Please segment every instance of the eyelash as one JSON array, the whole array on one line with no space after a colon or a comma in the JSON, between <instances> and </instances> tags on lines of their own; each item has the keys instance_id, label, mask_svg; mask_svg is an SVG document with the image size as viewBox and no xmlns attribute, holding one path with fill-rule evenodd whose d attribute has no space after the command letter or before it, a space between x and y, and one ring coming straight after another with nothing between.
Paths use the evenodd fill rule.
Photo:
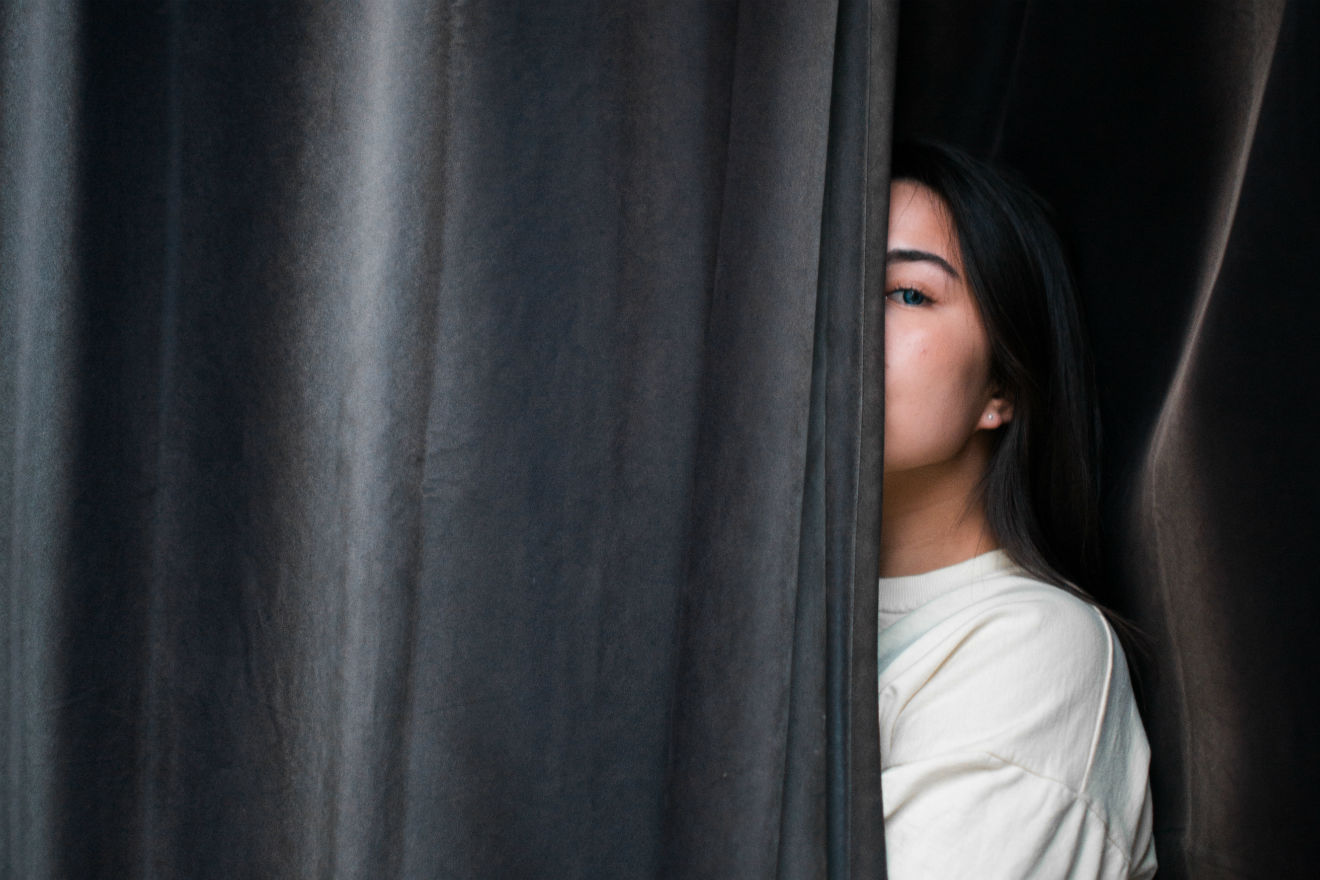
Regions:
<instances>
[{"instance_id":1,"label":"eyelash","mask_svg":"<svg viewBox=\"0 0 1320 880\"><path fill-rule=\"evenodd\" d=\"M932 298L918 287L909 284L896 287L887 293L887 297L892 298L897 294L901 294L909 292L916 294L922 300L919 302L911 303L900 300L902 304L912 307L918 307L933 302Z\"/></svg>"}]
</instances>

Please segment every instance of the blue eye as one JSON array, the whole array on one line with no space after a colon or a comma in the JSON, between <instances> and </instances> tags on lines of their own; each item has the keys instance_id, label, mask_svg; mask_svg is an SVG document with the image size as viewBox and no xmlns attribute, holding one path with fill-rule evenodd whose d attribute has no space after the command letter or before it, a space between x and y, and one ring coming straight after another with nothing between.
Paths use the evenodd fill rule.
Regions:
<instances>
[{"instance_id":1,"label":"blue eye","mask_svg":"<svg viewBox=\"0 0 1320 880\"><path fill-rule=\"evenodd\" d=\"M890 297L897 297L904 305L913 306L918 306L924 304L929 301L928 297L924 294L917 290L912 288L899 288L890 292Z\"/></svg>"}]
</instances>

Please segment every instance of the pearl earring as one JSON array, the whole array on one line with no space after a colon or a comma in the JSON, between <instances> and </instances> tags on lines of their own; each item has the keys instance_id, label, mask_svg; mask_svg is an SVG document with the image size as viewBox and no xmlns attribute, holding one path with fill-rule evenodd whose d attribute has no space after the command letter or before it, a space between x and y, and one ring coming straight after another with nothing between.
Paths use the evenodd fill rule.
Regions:
<instances>
[{"instance_id":1,"label":"pearl earring","mask_svg":"<svg viewBox=\"0 0 1320 880\"><path fill-rule=\"evenodd\" d=\"M996 415L992 412L988 412L985 417L987 422L993 424L995 421Z\"/></svg>"}]
</instances>

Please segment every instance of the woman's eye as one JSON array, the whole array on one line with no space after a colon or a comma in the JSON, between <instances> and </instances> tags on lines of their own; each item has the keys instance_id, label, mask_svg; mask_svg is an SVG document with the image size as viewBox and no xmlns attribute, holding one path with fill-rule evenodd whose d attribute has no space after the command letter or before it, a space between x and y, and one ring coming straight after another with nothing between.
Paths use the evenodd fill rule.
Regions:
<instances>
[{"instance_id":1,"label":"woman's eye","mask_svg":"<svg viewBox=\"0 0 1320 880\"><path fill-rule=\"evenodd\" d=\"M899 288L890 292L890 296L896 298L905 305L912 306L916 306L921 305L929 301L927 296L916 289L910 288Z\"/></svg>"}]
</instances>

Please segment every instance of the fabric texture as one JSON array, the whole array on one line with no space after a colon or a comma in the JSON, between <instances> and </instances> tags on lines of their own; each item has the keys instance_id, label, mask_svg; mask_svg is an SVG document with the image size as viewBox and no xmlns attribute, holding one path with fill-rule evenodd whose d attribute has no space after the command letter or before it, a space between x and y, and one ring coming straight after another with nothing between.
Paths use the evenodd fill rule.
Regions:
<instances>
[{"instance_id":1,"label":"fabric texture","mask_svg":"<svg viewBox=\"0 0 1320 880\"><path fill-rule=\"evenodd\" d=\"M895 2L660 2L86 3L0 3L0 688L0 876L28 878L873 878L883 871L874 685L875 448L880 337L867 255L884 249L867 175L887 167Z\"/></svg>"},{"instance_id":2,"label":"fabric texture","mask_svg":"<svg viewBox=\"0 0 1320 880\"><path fill-rule=\"evenodd\" d=\"M1122 880L1153 877L1156 868L1148 771L1150 752L1132 691L1124 654L1114 633L1099 610L1053 586L1031 579L998 550L920 575L879 579L879 718L889 875L892 880L933 880L971 877L1010 880Z\"/></svg>"}]
</instances>

